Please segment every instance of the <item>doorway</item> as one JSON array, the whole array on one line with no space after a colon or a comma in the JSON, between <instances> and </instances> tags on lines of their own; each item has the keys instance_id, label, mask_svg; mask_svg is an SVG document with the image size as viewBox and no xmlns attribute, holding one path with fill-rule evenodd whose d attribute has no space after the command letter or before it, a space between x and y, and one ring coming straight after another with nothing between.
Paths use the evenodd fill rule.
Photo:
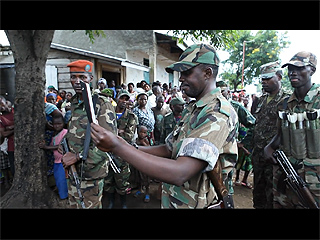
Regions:
<instances>
[{"instance_id":1,"label":"doorway","mask_svg":"<svg viewBox=\"0 0 320 240\"><path fill-rule=\"evenodd\" d=\"M106 79L107 81L108 87L110 87L110 84L112 80L114 80L116 85L116 86L120 86L120 73L116 72L104 71L102 71L102 77Z\"/></svg>"}]
</instances>

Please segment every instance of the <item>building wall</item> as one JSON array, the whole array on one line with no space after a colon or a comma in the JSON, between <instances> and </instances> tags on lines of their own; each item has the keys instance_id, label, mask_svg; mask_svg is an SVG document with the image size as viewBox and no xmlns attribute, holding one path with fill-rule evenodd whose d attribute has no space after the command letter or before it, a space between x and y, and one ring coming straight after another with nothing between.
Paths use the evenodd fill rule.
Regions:
<instances>
[{"instance_id":1,"label":"building wall","mask_svg":"<svg viewBox=\"0 0 320 240\"><path fill-rule=\"evenodd\" d=\"M104 37L96 37L94 43L91 43L88 36L86 36L84 30L76 30L74 33L73 30L56 30L52 42L74 47L105 54L110 55L121 58L126 58L126 51L133 50L138 50L148 52L151 47L152 49L153 34L153 30L103 30L106 36Z\"/></svg>"}]
</instances>

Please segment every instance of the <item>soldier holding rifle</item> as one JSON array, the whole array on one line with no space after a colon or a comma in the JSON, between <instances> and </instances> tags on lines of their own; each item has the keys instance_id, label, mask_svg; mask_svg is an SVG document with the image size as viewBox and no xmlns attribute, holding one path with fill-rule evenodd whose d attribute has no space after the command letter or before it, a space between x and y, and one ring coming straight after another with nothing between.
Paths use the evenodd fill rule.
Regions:
<instances>
[{"instance_id":1,"label":"soldier holding rifle","mask_svg":"<svg viewBox=\"0 0 320 240\"><path fill-rule=\"evenodd\" d=\"M274 163L280 162L275 166L273 182L274 186L274 208L316 208L319 206L320 190L320 115L320 85L311 82L311 77L315 73L317 61L316 57L313 53L303 51L294 55L289 62L281 67L288 67L288 76L294 91L292 95L288 98L279 103L278 108L279 112L278 133L264 149L265 156ZM282 151L276 151L274 156L272 155L279 146Z\"/></svg>"},{"instance_id":2,"label":"soldier holding rifle","mask_svg":"<svg viewBox=\"0 0 320 240\"><path fill-rule=\"evenodd\" d=\"M86 133L87 125L90 126L84 104L82 90L80 81L89 84L93 79L92 73L93 63L85 60L78 60L67 65L70 69L71 83L76 93L70 100L72 114L66 137L69 147L70 152L68 152L64 155L62 160L64 167L68 169L71 165L75 165L80 180L81 192L83 197L83 203L79 196L76 182L73 178L69 178L68 185L68 194L71 208L82 208L84 201L85 208L102 208L101 201L104 183L104 179L107 175L108 171L109 157L107 153L103 152L93 145L91 141L89 145L89 149L85 154L84 149L86 135L91 135ZM114 108L108 98L101 95L100 94L96 104L97 113L96 117L100 126L104 129L108 130L117 135L117 128ZM83 155L86 155L86 160L82 161Z\"/></svg>"},{"instance_id":3,"label":"soldier holding rifle","mask_svg":"<svg viewBox=\"0 0 320 240\"><path fill-rule=\"evenodd\" d=\"M233 155L235 161L237 156L236 131L237 116L231 105L221 94L220 88L216 88L216 78L218 73L219 59L214 48L205 44L197 44L189 47L184 51L177 62L167 67L166 71L170 72L177 71L180 75L181 89L189 96L197 99L183 111L182 116L172 132L167 136L165 144L156 146L139 146L138 150L116 135L102 128L96 124L91 124L92 138L98 148L104 151L112 151L139 170L163 182L162 198L161 202L162 208L205 208L217 201L215 189L211 183L207 173L211 171L219 160L219 154L228 154ZM234 163L223 161L221 165L224 169L233 167Z\"/></svg>"}]
</instances>

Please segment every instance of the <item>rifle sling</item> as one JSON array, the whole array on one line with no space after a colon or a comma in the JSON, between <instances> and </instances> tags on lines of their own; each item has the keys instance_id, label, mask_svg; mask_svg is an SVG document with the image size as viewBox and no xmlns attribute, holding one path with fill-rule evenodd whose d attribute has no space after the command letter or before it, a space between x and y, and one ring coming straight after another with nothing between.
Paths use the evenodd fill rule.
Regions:
<instances>
[{"instance_id":1,"label":"rifle sling","mask_svg":"<svg viewBox=\"0 0 320 240\"><path fill-rule=\"evenodd\" d=\"M91 138L91 125L89 121L88 122L86 129L86 132L84 144L84 148L82 154L82 160L84 161L86 160L88 155L89 149ZM98 95L96 94L94 94L92 98L93 106L96 112L96 104L98 99ZM86 105L86 102L85 103ZM87 110L87 107L86 108Z\"/></svg>"}]
</instances>

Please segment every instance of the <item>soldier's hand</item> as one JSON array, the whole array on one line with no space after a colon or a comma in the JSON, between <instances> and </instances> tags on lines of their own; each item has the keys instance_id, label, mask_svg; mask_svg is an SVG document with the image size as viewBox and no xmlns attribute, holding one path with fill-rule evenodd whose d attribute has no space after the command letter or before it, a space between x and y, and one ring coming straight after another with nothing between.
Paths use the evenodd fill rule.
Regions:
<instances>
[{"instance_id":1,"label":"soldier's hand","mask_svg":"<svg viewBox=\"0 0 320 240\"><path fill-rule=\"evenodd\" d=\"M62 144L60 144L57 150L60 154L63 154L64 153Z\"/></svg>"},{"instance_id":2,"label":"soldier's hand","mask_svg":"<svg viewBox=\"0 0 320 240\"><path fill-rule=\"evenodd\" d=\"M91 123L91 136L93 141L98 148L102 151L106 152L113 151L113 150L120 142L119 138L111 132L98 125L94 123Z\"/></svg>"},{"instance_id":3,"label":"soldier's hand","mask_svg":"<svg viewBox=\"0 0 320 240\"><path fill-rule=\"evenodd\" d=\"M68 152L64 155L63 156L62 161L61 159L64 168L66 168L70 166L71 165L72 165L77 162L77 154L70 152Z\"/></svg>"},{"instance_id":4,"label":"soldier's hand","mask_svg":"<svg viewBox=\"0 0 320 240\"><path fill-rule=\"evenodd\" d=\"M270 162L270 163L274 165L278 164L276 159L273 157L273 153L274 151L270 146L266 146L264 149L264 158Z\"/></svg>"}]
</instances>

